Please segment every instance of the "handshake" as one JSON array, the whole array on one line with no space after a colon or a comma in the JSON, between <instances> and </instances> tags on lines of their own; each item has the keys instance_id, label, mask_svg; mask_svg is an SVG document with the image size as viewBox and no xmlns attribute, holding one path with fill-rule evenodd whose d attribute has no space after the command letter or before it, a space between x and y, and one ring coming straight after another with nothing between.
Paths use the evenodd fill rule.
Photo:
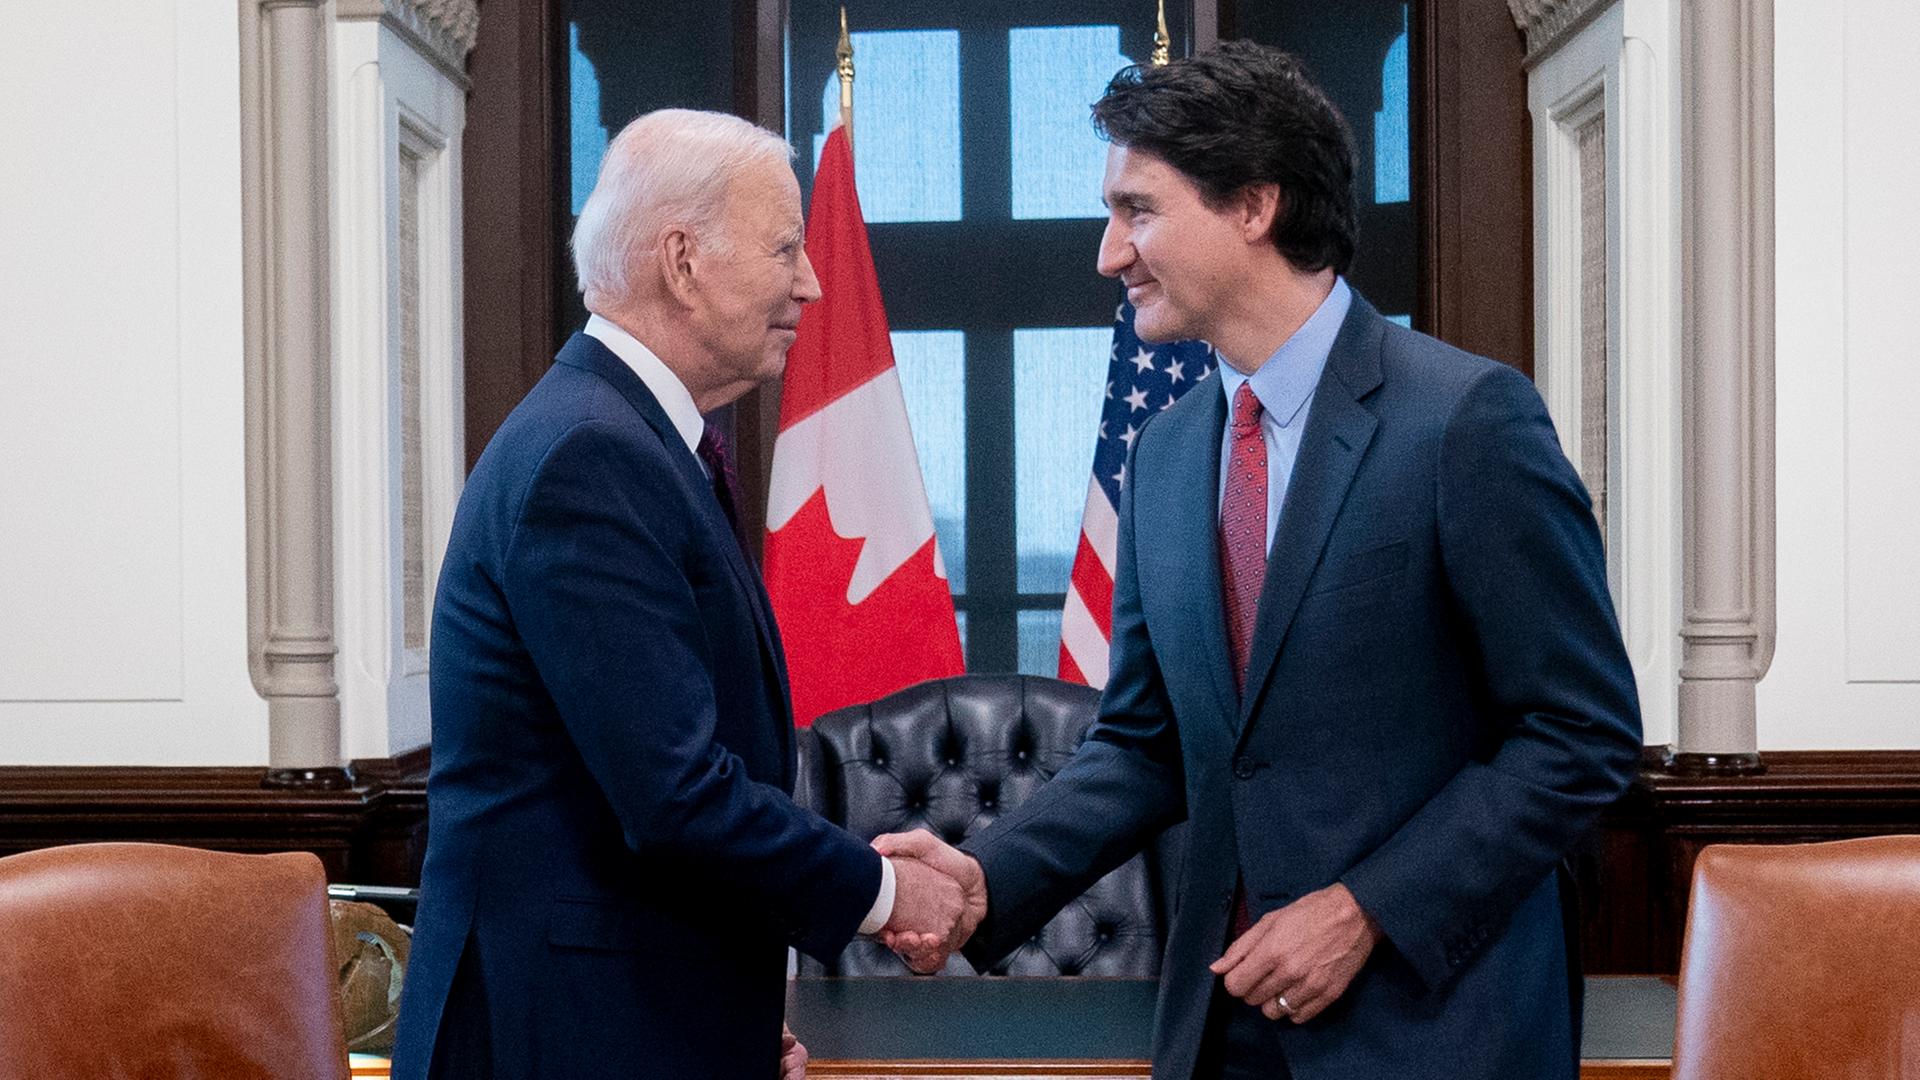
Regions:
<instances>
[{"instance_id":1,"label":"handshake","mask_svg":"<svg viewBox=\"0 0 1920 1080\"><path fill-rule=\"evenodd\" d=\"M876 936L918 974L932 974L943 968L949 957L963 946L987 913L987 893L985 876L978 861L922 829L907 833L884 834L871 841L875 850L891 861L895 871L895 895L891 918Z\"/></svg>"}]
</instances>

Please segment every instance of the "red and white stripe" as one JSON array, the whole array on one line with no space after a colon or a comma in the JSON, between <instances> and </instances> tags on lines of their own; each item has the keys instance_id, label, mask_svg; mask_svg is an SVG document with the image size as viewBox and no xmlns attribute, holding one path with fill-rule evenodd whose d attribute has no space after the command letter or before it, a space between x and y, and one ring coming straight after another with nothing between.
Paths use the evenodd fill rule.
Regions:
<instances>
[{"instance_id":1,"label":"red and white stripe","mask_svg":"<svg viewBox=\"0 0 1920 1080\"><path fill-rule=\"evenodd\" d=\"M1090 481L1082 531L1072 570L1062 616L1059 677L1064 680L1103 689L1108 675L1114 577L1117 546L1117 512L1097 481Z\"/></svg>"}]
</instances>

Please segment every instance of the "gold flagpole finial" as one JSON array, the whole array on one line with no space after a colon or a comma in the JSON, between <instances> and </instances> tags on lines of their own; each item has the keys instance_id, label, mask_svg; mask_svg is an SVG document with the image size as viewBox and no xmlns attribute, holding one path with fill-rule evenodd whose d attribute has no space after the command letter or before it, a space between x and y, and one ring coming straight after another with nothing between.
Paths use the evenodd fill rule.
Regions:
<instances>
[{"instance_id":1,"label":"gold flagpole finial","mask_svg":"<svg viewBox=\"0 0 1920 1080\"><path fill-rule=\"evenodd\" d=\"M846 10L843 4L840 8L840 36L836 51L837 69L841 90L840 101L841 119L851 140L853 100L853 82L855 75L852 46L848 29Z\"/></svg>"},{"instance_id":2,"label":"gold flagpole finial","mask_svg":"<svg viewBox=\"0 0 1920 1080\"><path fill-rule=\"evenodd\" d=\"M1164 0L1159 0L1156 32L1154 36L1154 49L1151 56L1151 65L1155 67L1166 66L1170 60L1170 38L1167 27Z\"/></svg>"}]
</instances>

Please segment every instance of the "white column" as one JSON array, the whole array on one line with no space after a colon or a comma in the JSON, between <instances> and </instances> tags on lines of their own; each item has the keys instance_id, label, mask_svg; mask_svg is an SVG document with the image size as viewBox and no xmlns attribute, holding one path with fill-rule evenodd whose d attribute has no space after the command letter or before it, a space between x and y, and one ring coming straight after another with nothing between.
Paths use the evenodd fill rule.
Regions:
<instances>
[{"instance_id":1,"label":"white column","mask_svg":"<svg viewBox=\"0 0 1920 1080\"><path fill-rule=\"evenodd\" d=\"M1694 0L1684 10L1685 112L1683 291L1686 307L1684 350L1684 604L1678 726L1671 763L1685 771L1751 771L1759 768L1754 688L1771 662L1774 637L1773 369L1773 227L1772 0Z\"/></svg>"},{"instance_id":2,"label":"white column","mask_svg":"<svg viewBox=\"0 0 1920 1080\"><path fill-rule=\"evenodd\" d=\"M329 290L327 106L327 7L321 0L250 0L242 5L243 176L247 322L248 617L251 670L269 715L269 784L339 788L347 783L341 752L333 628L331 393Z\"/></svg>"}]
</instances>

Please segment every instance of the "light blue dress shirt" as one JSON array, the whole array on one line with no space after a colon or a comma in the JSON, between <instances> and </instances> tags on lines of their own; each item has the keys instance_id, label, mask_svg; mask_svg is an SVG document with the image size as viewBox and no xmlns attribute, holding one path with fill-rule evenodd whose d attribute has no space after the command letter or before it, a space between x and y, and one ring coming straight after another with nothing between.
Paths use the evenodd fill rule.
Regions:
<instances>
[{"instance_id":1,"label":"light blue dress shirt","mask_svg":"<svg viewBox=\"0 0 1920 1080\"><path fill-rule=\"evenodd\" d=\"M1231 446L1233 401L1242 383L1249 384L1262 406L1262 433L1267 449L1268 488L1266 543L1269 554L1316 388L1351 303L1351 291L1343 277L1337 277L1330 293L1307 321L1251 375L1242 374L1223 359L1218 368L1227 402L1228 421L1222 433L1220 480L1215 512L1224 501Z\"/></svg>"}]
</instances>

